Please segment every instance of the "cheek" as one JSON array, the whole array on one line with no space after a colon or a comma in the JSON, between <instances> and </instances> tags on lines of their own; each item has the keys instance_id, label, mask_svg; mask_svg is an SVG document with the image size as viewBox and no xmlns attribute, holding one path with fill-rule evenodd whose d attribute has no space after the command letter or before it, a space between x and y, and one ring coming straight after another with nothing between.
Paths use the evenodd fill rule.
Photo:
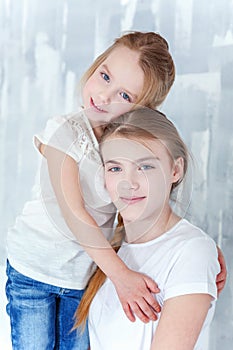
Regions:
<instances>
[{"instance_id":1,"label":"cheek","mask_svg":"<svg viewBox=\"0 0 233 350\"><path fill-rule=\"evenodd\" d=\"M96 85L95 82L95 77L93 76L91 76L87 81L83 87L83 94L84 96L94 89L95 85Z\"/></svg>"},{"instance_id":2,"label":"cheek","mask_svg":"<svg viewBox=\"0 0 233 350\"><path fill-rule=\"evenodd\" d=\"M122 102L122 98L117 97L116 99L112 101L111 105L109 106L112 116L111 121L115 120L116 118L125 113L131 110L132 108L132 107L131 103L127 102L128 101Z\"/></svg>"},{"instance_id":3,"label":"cheek","mask_svg":"<svg viewBox=\"0 0 233 350\"><path fill-rule=\"evenodd\" d=\"M89 91L91 85L90 78L85 84L83 88L83 95L85 96Z\"/></svg>"},{"instance_id":4,"label":"cheek","mask_svg":"<svg viewBox=\"0 0 233 350\"><path fill-rule=\"evenodd\" d=\"M154 185L154 177L151 177L146 174L141 174L140 179L138 181L140 185L140 190L146 195L148 195L151 186Z\"/></svg>"},{"instance_id":5,"label":"cheek","mask_svg":"<svg viewBox=\"0 0 233 350\"><path fill-rule=\"evenodd\" d=\"M152 197L158 198L166 196L168 184L168 180L161 171L159 171L155 174L157 175L147 179L149 180L147 182L145 185L145 191L147 191L148 195Z\"/></svg>"},{"instance_id":6,"label":"cheek","mask_svg":"<svg viewBox=\"0 0 233 350\"><path fill-rule=\"evenodd\" d=\"M170 195L171 185L171 179L168 173L167 176L163 173L163 174L161 173L156 182L156 187L154 190L157 194L157 198L158 198L163 201L169 199Z\"/></svg>"},{"instance_id":7,"label":"cheek","mask_svg":"<svg viewBox=\"0 0 233 350\"><path fill-rule=\"evenodd\" d=\"M112 200L116 200L114 199L118 198L117 189L117 183L112 177L112 176L105 175L105 185L108 192Z\"/></svg>"}]
</instances>

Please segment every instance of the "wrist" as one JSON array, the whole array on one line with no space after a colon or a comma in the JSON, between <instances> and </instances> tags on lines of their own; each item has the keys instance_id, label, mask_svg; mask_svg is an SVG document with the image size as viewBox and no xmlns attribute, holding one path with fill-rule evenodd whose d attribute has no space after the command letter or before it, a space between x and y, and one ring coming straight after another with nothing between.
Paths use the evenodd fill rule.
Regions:
<instances>
[{"instance_id":1,"label":"wrist","mask_svg":"<svg viewBox=\"0 0 233 350\"><path fill-rule=\"evenodd\" d=\"M108 277L113 283L122 278L124 278L125 275L128 274L129 270L130 270L121 259L117 256L118 259L114 262L114 265L112 269L110 269L110 271L108 275Z\"/></svg>"}]
</instances>

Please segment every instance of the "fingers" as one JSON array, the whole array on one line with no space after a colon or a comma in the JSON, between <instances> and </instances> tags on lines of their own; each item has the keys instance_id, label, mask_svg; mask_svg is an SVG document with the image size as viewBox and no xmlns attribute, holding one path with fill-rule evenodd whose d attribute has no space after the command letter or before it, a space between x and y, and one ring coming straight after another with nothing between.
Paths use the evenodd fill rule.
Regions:
<instances>
[{"instance_id":1,"label":"fingers","mask_svg":"<svg viewBox=\"0 0 233 350\"><path fill-rule=\"evenodd\" d=\"M122 304L123 309L126 315L131 322L135 322L136 319L133 313L132 312L130 307L129 304L125 303L127 304Z\"/></svg>"},{"instance_id":2,"label":"fingers","mask_svg":"<svg viewBox=\"0 0 233 350\"><path fill-rule=\"evenodd\" d=\"M226 279L227 275L227 271L225 259L223 254L219 247L217 245L218 255L218 259L221 269L220 274L219 272L220 277L221 275L225 276L222 278Z\"/></svg>"},{"instance_id":3,"label":"fingers","mask_svg":"<svg viewBox=\"0 0 233 350\"><path fill-rule=\"evenodd\" d=\"M135 316L141 320L142 322L147 323L151 320L154 321L158 319L157 315L154 310L151 309L149 305L144 301L146 300L142 300L140 303L131 303L131 306L128 304L124 306L123 307L125 313L129 320L133 322L136 320ZM143 312L141 308L142 307L143 308ZM142 306L140 307L139 304Z\"/></svg>"},{"instance_id":4,"label":"fingers","mask_svg":"<svg viewBox=\"0 0 233 350\"><path fill-rule=\"evenodd\" d=\"M145 275L144 278L147 288L153 293L158 293L160 292L160 288L159 290L157 283L149 277Z\"/></svg>"},{"instance_id":5,"label":"fingers","mask_svg":"<svg viewBox=\"0 0 233 350\"><path fill-rule=\"evenodd\" d=\"M135 321L135 316L145 323L149 322L151 320L155 321L158 317L157 315L161 310L160 306L157 301L155 297L152 293L157 293L160 291L156 283L149 277L137 272L129 270L125 270L125 272L121 279L118 278L113 281L120 301L122 305L124 311L128 319L133 322Z\"/></svg>"},{"instance_id":6,"label":"fingers","mask_svg":"<svg viewBox=\"0 0 233 350\"><path fill-rule=\"evenodd\" d=\"M145 304L143 304L143 307L141 306L143 310L146 314L147 316L151 318L150 315L151 315L151 311L154 315L156 311L156 313L160 313L161 311L161 307L156 299L152 294L148 292L144 297L145 299ZM149 310L147 314L147 309L146 304L149 307L150 311ZM145 307L146 309L144 309L144 305ZM156 318L157 320L157 317Z\"/></svg>"},{"instance_id":7,"label":"fingers","mask_svg":"<svg viewBox=\"0 0 233 350\"><path fill-rule=\"evenodd\" d=\"M130 304L126 304L122 305L124 311L129 320L133 322L135 321L135 316L145 323L148 323L150 320L155 321L158 319L157 313L161 312L161 308L157 301L154 299L152 295L149 295L152 297L147 300L143 298L142 298L136 302L131 302ZM148 302L149 299L149 304Z\"/></svg>"},{"instance_id":8,"label":"fingers","mask_svg":"<svg viewBox=\"0 0 233 350\"><path fill-rule=\"evenodd\" d=\"M160 291L156 282L149 277L148 276L144 276L144 278L146 285L148 289L144 294L145 304L141 305L140 304L141 308L147 316L148 317L152 320L158 319L156 314L157 313L161 312L161 308L157 300L152 294L151 292L155 293L159 293ZM149 311L147 307L147 306L149 306ZM156 318L153 317L155 317L156 315Z\"/></svg>"},{"instance_id":9,"label":"fingers","mask_svg":"<svg viewBox=\"0 0 233 350\"><path fill-rule=\"evenodd\" d=\"M222 271L217 275L216 280L217 284L219 282L226 282L226 273Z\"/></svg>"},{"instance_id":10,"label":"fingers","mask_svg":"<svg viewBox=\"0 0 233 350\"><path fill-rule=\"evenodd\" d=\"M226 263L222 252L220 248L217 245L218 253L218 258L221 270L219 274L217 275L216 280L217 288L218 292L218 296L221 293L225 286L227 277L227 272Z\"/></svg>"},{"instance_id":11,"label":"fingers","mask_svg":"<svg viewBox=\"0 0 233 350\"><path fill-rule=\"evenodd\" d=\"M225 286L226 282L226 274L225 272L221 272L217 275L216 280L217 287L218 297L220 293L221 293Z\"/></svg>"},{"instance_id":12,"label":"fingers","mask_svg":"<svg viewBox=\"0 0 233 350\"><path fill-rule=\"evenodd\" d=\"M223 290L225 285L225 281L220 281L222 282L217 282L217 289L218 297L219 295L222 291Z\"/></svg>"},{"instance_id":13,"label":"fingers","mask_svg":"<svg viewBox=\"0 0 233 350\"><path fill-rule=\"evenodd\" d=\"M133 303L131 306L133 312L142 322L147 323L150 321L150 317L147 316L145 312L146 312L147 307L144 306L144 313L137 303ZM148 313L149 315L149 312Z\"/></svg>"}]
</instances>

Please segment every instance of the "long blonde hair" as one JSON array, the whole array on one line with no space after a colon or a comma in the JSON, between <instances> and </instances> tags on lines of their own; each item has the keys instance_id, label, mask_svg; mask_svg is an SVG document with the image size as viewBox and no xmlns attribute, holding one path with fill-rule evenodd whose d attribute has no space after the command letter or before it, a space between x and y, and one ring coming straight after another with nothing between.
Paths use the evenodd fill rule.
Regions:
<instances>
[{"instance_id":1,"label":"long blonde hair","mask_svg":"<svg viewBox=\"0 0 233 350\"><path fill-rule=\"evenodd\" d=\"M132 31L116 39L112 45L97 58L83 76L81 80L81 89L95 71L112 52L116 47L123 46L135 51L139 52L139 65L143 71L145 77L144 82L144 86L138 99L135 104L145 106L151 108L157 108L165 99L175 79L175 66L173 60L169 51L169 47L167 41L163 37L156 33L152 32L144 32Z\"/></svg>"},{"instance_id":2,"label":"long blonde hair","mask_svg":"<svg viewBox=\"0 0 233 350\"><path fill-rule=\"evenodd\" d=\"M162 113L158 111L146 108L140 108L126 113L107 125L102 136L100 144L100 150L101 148L101 144L108 138L114 136L137 140L142 142L146 139L158 139L165 143L171 157L173 161L181 157L183 160L183 176L177 183L173 184L172 191L182 180L184 178L187 171L189 153L174 124ZM90 305L96 293L105 281L106 277L104 273L98 268L90 280L87 288L76 312L75 317L76 318L74 328L81 327L84 329L87 319ZM118 224L115 231L113 239L111 243L113 247L116 251L120 248L125 232L122 218L119 213L118 218Z\"/></svg>"}]
</instances>

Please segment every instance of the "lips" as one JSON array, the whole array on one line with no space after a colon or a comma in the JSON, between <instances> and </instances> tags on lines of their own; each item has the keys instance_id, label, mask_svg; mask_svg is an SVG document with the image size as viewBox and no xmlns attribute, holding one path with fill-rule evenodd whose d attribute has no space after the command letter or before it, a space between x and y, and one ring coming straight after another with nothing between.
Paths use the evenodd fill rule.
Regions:
<instances>
[{"instance_id":1,"label":"lips","mask_svg":"<svg viewBox=\"0 0 233 350\"><path fill-rule=\"evenodd\" d=\"M100 113L105 113L107 112L94 103L94 101L91 97L90 99L90 104L93 109L94 107L94 110Z\"/></svg>"},{"instance_id":2,"label":"lips","mask_svg":"<svg viewBox=\"0 0 233 350\"><path fill-rule=\"evenodd\" d=\"M120 197L121 200L125 203L129 205L135 204L142 201L147 197L144 196L142 197Z\"/></svg>"}]
</instances>

